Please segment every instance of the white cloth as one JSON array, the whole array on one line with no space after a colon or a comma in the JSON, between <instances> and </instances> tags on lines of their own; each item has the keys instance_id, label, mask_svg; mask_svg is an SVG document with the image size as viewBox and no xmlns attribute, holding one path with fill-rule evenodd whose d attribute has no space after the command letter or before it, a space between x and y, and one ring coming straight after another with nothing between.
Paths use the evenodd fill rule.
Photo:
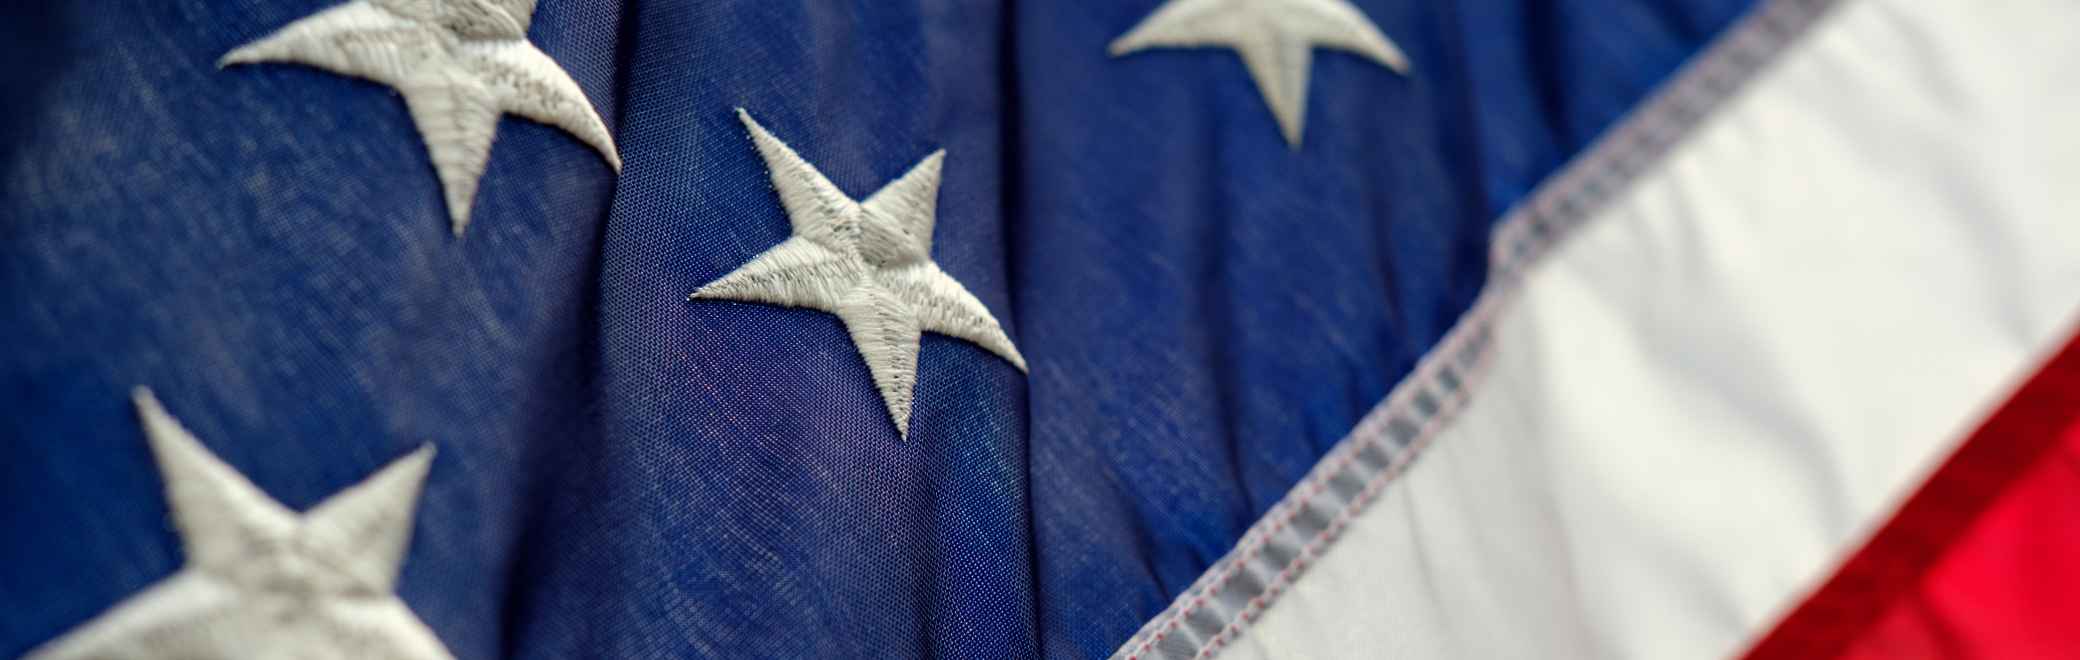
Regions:
<instances>
[{"instance_id":1,"label":"white cloth","mask_svg":"<svg viewBox=\"0 0 2080 660\"><path fill-rule=\"evenodd\" d=\"M1971 427L2072 330L2080 293L2080 3L2050 0L1981 3L1859 0L1845 4L1527 275L1522 292L1499 311L1490 368L1466 408L1310 569L1226 648L1226 657L1707 657L1739 652L1855 549Z\"/></svg>"}]
</instances>

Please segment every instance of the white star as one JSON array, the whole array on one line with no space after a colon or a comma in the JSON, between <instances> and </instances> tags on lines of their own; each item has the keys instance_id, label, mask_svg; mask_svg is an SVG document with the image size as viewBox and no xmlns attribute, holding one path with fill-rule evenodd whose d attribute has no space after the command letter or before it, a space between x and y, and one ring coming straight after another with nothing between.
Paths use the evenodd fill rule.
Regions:
<instances>
[{"instance_id":1,"label":"white star","mask_svg":"<svg viewBox=\"0 0 2080 660\"><path fill-rule=\"evenodd\" d=\"M1151 48L1188 48L1213 47L1233 49L1241 57L1290 145L1297 148L1302 136L1312 49L1318 47L1349 51L1404 75L1410 70L1406 56L1357 9L1345 0L1170 0L1109 46L1110 54L1119 56Z\"/></svg>"},{"instance_id":2,"label":"white star","mask_svg":"<svg viewBox=\"0 0 2080 660\"><path fill-rule=\"evenodd\" d=\"M525 38L536 0L354 0L306 17L225 55L219 65L271 62L297 63L387 84L402 94L442 183L454 233L459 237L468 223L472 201L486 165L500 115L508 113L563 129L598 151L618 173L621 164L610 134L571 76Z\"/></svg>"},{"instance_id":3,"label":"white star","mask_svg":"<svg viewBox=\"0 0 2080 660\"><path fill-rule=\"evenodd\" d=\"M769 169L770 177L792 226L792 237L690 295L690 299L732 300L817 309L835 314L844 322L869 370L901 437L907 438L921 331L929 331L967 340L1025 370L1025 361L986 306L931 261L930 250L944 151L935 152L861 203L852 199L739 108L738 114Z\"/></svg>"},{"instance_id":4,"label":"white star","mask_svg":"<svg viewBox=\"0 0 2080 660\"><path fill-rule=\"evenodd\" d=\"M372 657L436 659L453 657L438 638L391 591L410 539L414 508L434 452L425 446L301 514L290 511L212 454L161 407L148 390L139 388L132 393L148 440L162 473L172 517L181 536L186 562L182 569L63 636L29 653L32 659L181 657L185 658L290 657L318 659Z\"/></svg>"}]
</instances>

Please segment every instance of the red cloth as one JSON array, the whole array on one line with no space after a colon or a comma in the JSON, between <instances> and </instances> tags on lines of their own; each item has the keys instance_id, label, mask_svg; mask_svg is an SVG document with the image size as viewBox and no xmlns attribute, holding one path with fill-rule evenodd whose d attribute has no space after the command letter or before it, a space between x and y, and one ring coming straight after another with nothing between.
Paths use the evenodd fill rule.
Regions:
<instances>
[{"instance_id":1,"label":"red cloth","mask_svg":"<svg viewBox=\"0 0 2080 660\"><path fill-rule=\"evenodd\" d=\"M2080 658L2080 424L2069 427L2059 447L2041 457L2032 469L1986 511L1923 578L1917 590L1902 595L1872 629L1856 640L1844 657L1865 660L1907 658Z\"/></svg>"},{"instance_id":2,"label":"red cloth","mask_svg":"<svg viewBox=\"0 0 2080 660\"><path fill-rule=\"evenodd\" d=\"M1842 566L1837 573L1750 650L1749 658L2080 658L2080 338L2075 338L1989 418L1871 540Z\"/></svg>"}]
</instances>

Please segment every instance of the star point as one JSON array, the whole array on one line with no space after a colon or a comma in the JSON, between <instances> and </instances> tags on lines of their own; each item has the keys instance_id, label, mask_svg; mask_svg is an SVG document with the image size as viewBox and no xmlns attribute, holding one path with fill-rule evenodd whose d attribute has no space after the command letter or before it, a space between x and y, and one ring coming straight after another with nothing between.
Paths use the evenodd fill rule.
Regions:
<instances>
[{"instance_id":1,"label":"star point","mask_svg":"<svg viewBox=\"0 0 2080 660\"><path fill-rule=\"evenodd\" d=\"M1235 51L1258 88L1289 146L1297 149L1301 143L1313 48L1325 48L1350 52L1404 76L1411 70L1407 57L1362 12L1345 0L1170 0L1108 46L1108 54L1117 57L1156 48L1225 48Z\"/></svg>"},{"instance_id":2,"label":"star point","mask_svg":"<svg viewBox=\"0 0 2080 660\"><path fill-rule=\"evenodd\" d=\"M535 5L534 0L352 0L303 18L227 53L218 62L220 67L277 62L299 64L392 86L402 97L434 165L455 236L463 235L501 116L511 114L561 129L598 152L617 173L622 165L610 133L572 77L525 38Z\"/></svg>"},{"instance_id":3,"label":"star point","mask_svg":"<svg viewBox=\"0 0 2080 660\"><path fill-rule=\"evenodd\" d=\"M928 331L967 341L1003 358L1023 372L1027 364L997 320L977 298L930 259L930 250L945 151L936 151L862 201L855 201L741 108L736 111L763 160L793 231L788 239L689 295L689 300L728 300L821 310L840 317L865 363L901 438L908 436L921 334Z\"/></svg>"},{"instance_id":4,"label":"star point","mask_svg":"<svg viewBox=\"0 0 2080 660\"><path fill-rule=\"evenodd\" d=\"M423 446L300 514L280 504L215 455L173 417L146 388L136 388L132 397L145 435L165 483L167 502L186 557L182 569L27 655L37 660L125 657L281 657L338 658L366 656L437 659L453 657L437 637L392 591L410 539L414 511L434 454L431 445Z\"/></svg>"}]
</instances>

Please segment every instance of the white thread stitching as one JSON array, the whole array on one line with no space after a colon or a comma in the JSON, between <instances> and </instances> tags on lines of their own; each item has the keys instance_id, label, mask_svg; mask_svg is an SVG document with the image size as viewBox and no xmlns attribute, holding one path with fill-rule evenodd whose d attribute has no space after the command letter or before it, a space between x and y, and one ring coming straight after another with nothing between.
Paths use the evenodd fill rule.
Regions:
<instances>
[{"instance_id":1,"label":"white thread stitching","mask_svg":"<svg viewBox=\"0 0 2080 660\"><path fill-rule=\"evenodd\" d=\"M1405 76L1411 70L1407 57L1361 11L1344 0L1170 0L1108 46L1109 54L1116 57L1152 48L1227 48L1236 51L1272 113L1290 149L1300 147L1313 48L1329 48L1353 53Z\"/></svg>"},{"instance_id":2,"label":"white thread stitching","mask_svg":"<svg viewBox=\"0 0 2080 660\"><path fill-rule=\"evenodd\" d=\"M392 86L403 96L441 183L453 233L460 238L469 221L471 206L488 159L500 115L511 114L560 128L599 152L617 173L622 165L609 131L573 79L550 58L525 39L535 0L354 0L303 18L223 55L218 66L272 62L300 64Z\"/></svg>"},{"instance_id":3,"label":"white thread stitching","mask_svg":"<svg viewBox=\"0 0 2080 660\"><path fill-rule=\"evenodd\" d=\"M437 659L453 657L437 637L392 591L409 543L414 512L434 451L426 445L298 515L281 505L212 453L167 413L147 389L139 387L132 393L143 429L162 473L169 507L184 548L183 568L27 655L36 659L123 657L272 657L319 654Z\"/></svg>"},{"instance_id":4,"label":"white thread stitching","mask_svg":"<svg viewBox=\"0 0 2080 660\"><path fill-rule=\"evenodd\" d=\"M1025 360L985 305L932 261L929 252L944 154L937 151L860 203L853 201L785 143L774 137L740 108L736 112L768 166L771 180L794 230L790 238L691 294L689 300L732 300L815 309L835 314L844 322L901 437L907 438L913 402L920 333L929 331L968 341L1026 370Z\"/></svg>"},{"instance_id":5,"label":"white thread stitching","mask_svg":"<svg viewBox=\"0 0 2080 660\"><path fill-rule=\"evenodd\" d=\"M1340 509L1328 529L1312 538L1278 573L1278 577L1193 654L1194 659L1212 656L1273 599L1365 505L1429 444L1432 434L1469 394L1486 362L1486 336L1494 315L1507 304L1524 272L1589 216L1594 207L1615 194L1695 126L1714 108L1768 63L1768 54L1781 50L1835 4L1835 0L1772 0L1726 32L1726 36L1684 68L1666 87L1540 189L1529 202L1511 211L1491 239L1491 281L1477 302L1420 365L1247 534L1235 550L1118 649L1112 657L1137 660L1172 633L1192 613L1221 592L1312 499L1355 464L1359 452L1385 444L1389 420L1404 414L1457 363L1469 365L1449 400L1428 418L1416 438L1393 456L1388 466L1366 480L1366 488Z\"/></svg>"}]
</instances>

